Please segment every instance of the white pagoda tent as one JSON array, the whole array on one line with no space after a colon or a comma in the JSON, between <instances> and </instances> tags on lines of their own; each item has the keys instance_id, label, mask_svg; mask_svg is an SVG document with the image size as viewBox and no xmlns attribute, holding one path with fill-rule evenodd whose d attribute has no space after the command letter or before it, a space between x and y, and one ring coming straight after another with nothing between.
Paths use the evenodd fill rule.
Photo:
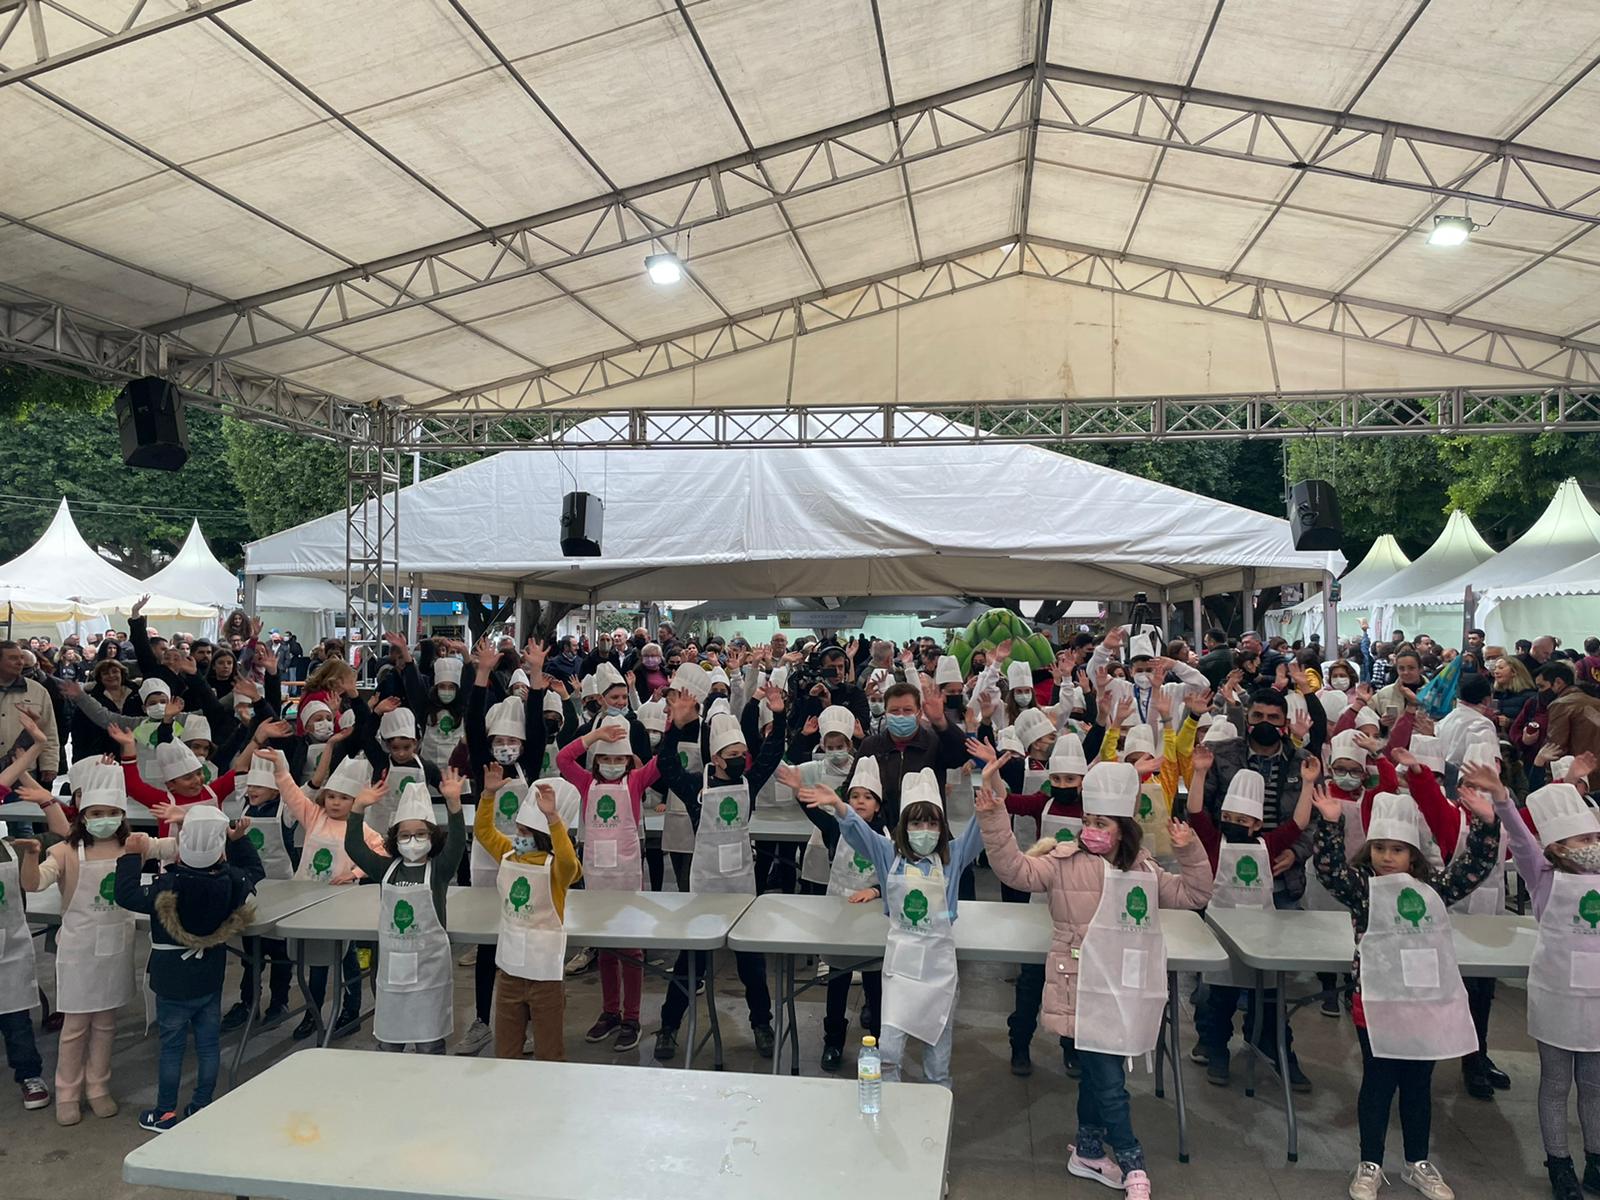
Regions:
<instances>
[{"instance_id":1,"label":"white pagoda tent","mask_svg":"<svg viewBox=\"0 0 1600 1200\"><path fill-rule=\"evenodd\" d=\"M1390 578L1412 563L1393 536L1387 533L1376 539L1360 563L1350 569L1339 581L1341 602L1359 598L1380 587ZM1279 633L1291 642L1324 632L1324 604L1322 592L1318 590L1297 604L1268 614L1268 622L1277 624ZM1356 618L1352 616L1348 622L1341 620L1339 633L1341 637L1353 637L1358 630Z\"/></svg>"}]
</instances>

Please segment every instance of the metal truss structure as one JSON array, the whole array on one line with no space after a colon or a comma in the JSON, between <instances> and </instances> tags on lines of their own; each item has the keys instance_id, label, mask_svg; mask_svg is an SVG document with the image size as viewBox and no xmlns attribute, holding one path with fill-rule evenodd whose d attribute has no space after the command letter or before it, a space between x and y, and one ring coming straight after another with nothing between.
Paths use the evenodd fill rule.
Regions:
<instances>
[{"instance_id":1,"label":"metal truss structure","mask_svg":"<svg viewBox=\"0 0 1600 1200\"><path fill-rule=\"evenodd\" d=\"M147 0L119 0L93 5L71 0L0 0L0 88L159 32L230 9L248 0L188 0L180 11L172 12Z\"/></svg>"},{"instance_id":2,"label":"metal truss structure","mask_svg":"<svg viewBox=\"0 0 1600 1200\"><path fill-rule=\"evenodd\" d=\"M347 598L346 631L351 650L361 649L359 662L380 651L384 632L401 631L401 585L399 571L399 498L405 454L397 443L395 413L381 407L369 411L359 437L347 447L347 479L345 589ZM418 596L413 596L412 611L416 612Z\"/></svg>"}]
</instances>

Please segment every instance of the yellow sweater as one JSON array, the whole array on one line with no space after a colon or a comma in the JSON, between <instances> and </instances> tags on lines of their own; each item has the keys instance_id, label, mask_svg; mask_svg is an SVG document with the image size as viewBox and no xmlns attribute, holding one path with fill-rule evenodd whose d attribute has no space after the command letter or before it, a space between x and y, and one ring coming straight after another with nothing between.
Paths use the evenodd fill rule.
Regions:
<instances>
[{"instance_id":1,"label":"yellow sweater","mask_svg":"<svg viewBox=\"0 0 1600 1200\"><path fill-rule=\"evenodd\" d=\"M563 921L566 892L581 876L581 866L567 829L558 818L549 823L554 862L551 871L550 882L553 905ZM553 855L537 850L524 854L514 854L512 840L494 827L494 804L484 802L477 805L474 826L474 838L496 862L510 855L515 862L536 866L543 865Z\"/></svg>"}]
</instances>

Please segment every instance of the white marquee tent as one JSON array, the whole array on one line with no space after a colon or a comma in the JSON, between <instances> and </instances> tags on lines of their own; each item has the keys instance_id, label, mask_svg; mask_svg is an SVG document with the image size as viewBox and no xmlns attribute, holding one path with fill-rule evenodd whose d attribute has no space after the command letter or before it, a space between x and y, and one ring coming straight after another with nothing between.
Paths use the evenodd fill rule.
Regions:
<instances>
[{"instance_id":1,"label":"white marquee tent","mask_svg":"<svg viewBox=\"0 0 1600 1200\"><path fill-rule=\"evenodd\" d=\"M145 581L144 590L183 598L188 601L218 609L232 609L238 605L239 589L237 576L220 562L211 551L196 519L179 551L172 560Z\"/></svg>"},{"instance_id":2,"label":"white marquee tent","mask_svg":"<svg viewBox=\"0 0 1600 1200\"><path fill-rule=\"evenodd\" d=\"M1600 635L1600 553L1560 571L1521 583L1490 588L1478 607L1479 622L1490 642L1509 646L1518 638L1550 634L1561 638L1563 646L1580 648L1586 638Z\"/></svg>"},{"instance_id":3,"label":"white marquee tent","mask_svg":"<svg viewBox=\"0 0 1600 1200\"><path fill-rule=\"evenodd\" d=\"M1462 573L1492 558L1495 552L1481 536L1468 516L1460 510L1452 510L1441 533L1430 547L1412 563L1360 597L1340 602L1341 631L1352 637L1355 631L1347 627L1347 614L1352 624L1360 618L1369 619L1373 638L1386 636L1396 627L1409 633L1428 632L1443 642L1454 640L1462 620L1461 592L1452 607L1448 604L1427 611L1426 629L1418 629L1426 611L1406 598L1435 592Z\"/></svg>"},{"instance_id":4,"label":"white marquee tent","mask_svg":"<svg viewBox=\"0 0 1600 1200\"><path fill-rule=\"evenodd\" d=\"M1241 588L1248 568L1257 587L1315 578L1344 566L1342 555L1292 551L1287 522L1034 447L985 444L959 450L930 446L631 451L580 456L581 483L605 499L603 558L563 559L558 543L562 495L578 485L550 452L503 452L399 491L400 572L432 587L573 600L693 595L709 600L757 596L1005 593L1012 596L1126 598L1140 591L1177 601ZM252 543L246 549L246 573L344 578L346 515L341 511Z\"/></svg>"},{"instance_id":5,"label":"white marquee tent","mask_svg":"<svg viewBox=\"0 0 1600 1200\"><path fill-rule=\"evenodd\" d=\"M1340 580L1342 601L1357 599L1383 585L1385 581L1409 565L1411 561L1391 534L1385 533L1375 540L1360 563L1350 569ZM1269 615L1269 620L1276 620L1281 635L1292 642L1323 633L1324 617L1323 593L1319 590L1297 604ZM1341 622L1340 637L1353 636L1354 630L1345 631Z\"/></svg>"},{"instance_id":6,"label":"white marquee tent","mask_svg":"<svg viewBox=\"0 0 1600 1200\"><path fill-rule=\"evenodd\" d=\"M72 518L67 501L63 497L50 523L33 545L16 557L0 566L0 584L22 588L40 597L56 597L79 601L92 606L110 598L145 590L136 578L122 571L93 550L82 536Z\"/></svg>"}]
</instances>

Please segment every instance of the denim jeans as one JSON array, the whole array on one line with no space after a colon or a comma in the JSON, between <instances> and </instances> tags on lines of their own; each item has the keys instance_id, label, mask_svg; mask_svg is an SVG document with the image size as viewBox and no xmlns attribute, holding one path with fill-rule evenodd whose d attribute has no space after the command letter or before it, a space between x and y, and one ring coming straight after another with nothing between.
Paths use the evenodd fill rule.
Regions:
<instances>
[{"instance_id":1,"label":"denim jeans","mask_svg":"<svg viewBox=\"0 0 1600 1200\"><path fill-rule=\"evenodd\" d=\"M1132 1129L1129 1097L1125 1086L1124 1059L1120 1056L1080 1050L1078 1054L1083 1077L1079 1080L1077 1112L1078 1116L1077 1153L1084 1159L1100 1158L1104 1153L1108 1142L1113 1157L1125 1172L1144 1168L1144 1152Z\"/></svg>"},{"instance_id":2,"label":"denim jeans","mask_svg":"<svg viewBox=\"0 0 1600 1200\"><path fill-rule=\"evenodd\" d=\"M31 1010L24 1009L16 1012L0 1014L0 1035L4 1040L7 1059L17 1083L42 1075L43 1064L35 1042Z\"/></svg>"},{"instance_id":3,"label":"denim jeans","mask_svg":"<svg viewBox=\"0 0 1600 1200\"><path fill-rule=\"evenodd\" d=\"M1243 1031L1248 1038L1254 1020L1255 1008L1259 998L1262 1005L1260 1043L1276 1061L1277 989L1265 989L1261 992L1225 985L1207 983L1195 1007L1194 1024L1200 1044L1214 1051L1227 1049L1234 1033L1234 1019L1240 994L1246 997ZM1293 1029L1286 1022L1286 1045L1293 1060Z\"/></svg>"},{"instance_id":4,"label":"denim jeans","mask_svg":"<svg viewBox=\"0 0 1600 1200\"><path fill-rule=\"evenodd\" d=\"M192 1000L157 997L157 1019L161 1042L158 1069L157 1111L176 1111L184 1058L190 1027L194 1031L197 1059L197 1077L192 1100L197 1107L209 1104L213 1097L220 1066L220 1024L222 995L221 990Z\"/></svg>"}]
</instances>

